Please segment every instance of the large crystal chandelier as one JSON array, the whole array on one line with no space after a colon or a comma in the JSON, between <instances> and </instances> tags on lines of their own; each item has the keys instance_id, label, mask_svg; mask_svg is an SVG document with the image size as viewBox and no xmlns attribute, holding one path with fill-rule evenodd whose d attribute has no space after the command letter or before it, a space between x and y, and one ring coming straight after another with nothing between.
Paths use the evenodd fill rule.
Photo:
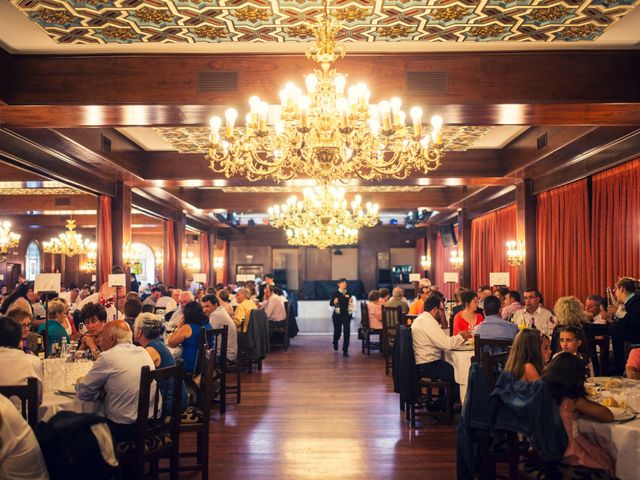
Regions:
<instances>
[{"instance_id":1,"label":"large crystal chandelier","mask_svg":"<svg viewBox=\"0 0 640 480\"><path fill-rule=\"evenodd\" d=\"M325 248L332 245L343 245L357 243L358 229L375 226L379 220L378 214L379 206L370 202L363 205L360 195L356 195L353 201L349 204L345 197L345 188L330 186L318 186L314 188L307 188L303 190L303 199L299 200L296 196L291 196L283 205L275 205L268 209L269 220L272 227L284 229L287 233L288 241L292 245L316 246L320 248Z\"/></svg>"},{"instance_id":2,"label":"large crystal chandelier","mask_svg":"<svg viewBox=\"0 0 640 480\"><path fill-rule=\"evenodd\" d=\"M76 223L74 219L68 219L66 222L67 231L63 232L57 237L53 237L48 241L43 242L43 251L46 253L66 255L68 257L72 257L79 254L87 254L92 251L96 251L96 244L88 239L83 239L82 235L75 231Z\"/></svg>"},{"instance_id":3,"label":"large crystal chandelier","mask_svg":"<svg viewBox=\"0 0 640 480\"><path fill-rule=\"evenodd\" d=\"M11 231L11 222L5 221L0 224L0 263L5 263L9 249L16 248L19 244L20 239L20 235L15 233Z\"/></svg>"},{"instance_id":4,"label":"large crystal chandelier","mask_svg":"<svg viewBox=\"0 0 640 480\"><path fill-rule=\"evenodd\" d=\"M411 125L407 125L406 115L399 96L372 106L369 102L370 92L363 82L346 89L346 76L331 68L332 63L345 55L344 46L336 42L336 35L342 29L339 24L329 19L325 1L323 18L312 28L317 42L307 50L306 56L321 66L305 77L306 94L292 83L288 83L280 93L279 117L272 129L268 124L269 105L255 96L249 99L250 111L247 115L245 129L236 128L237 111L231 108L226 111L226 125L221 133L222 121L219 117L211 117L210 147L208 155L211 171L227 176L242 175L251 181L267 178L277 182L299 176L307 176L323 183L357 177L367 180L394 178L402 179L413 173L425 174L439 167L444 152L441 134L442 118L436 115L431 118L431 128L427 131L422 123L422 111L418 106L410 109Z\"/></svg>"}]
</instances>

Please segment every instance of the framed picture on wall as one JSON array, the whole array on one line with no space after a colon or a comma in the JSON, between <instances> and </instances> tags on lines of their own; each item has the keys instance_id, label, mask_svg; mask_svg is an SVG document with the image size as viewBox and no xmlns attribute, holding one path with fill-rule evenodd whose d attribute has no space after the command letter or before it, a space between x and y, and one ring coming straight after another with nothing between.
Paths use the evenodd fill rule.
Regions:
<instances>
[{"instance_id":1,"label":"framed picture on wall","mask_svg":"<svg viewBox=\"0 0 640 480\"><path fill-rule=\"evenodd\" d=\"M390 267L390 257L389 252L379 252L377 253L378 263L378 269L389 269Z\"/></svg>"},{"instance_id":2,"label":"framed picture on wall","mask_svg":"<svg viewBox=\"0 0 640 480\"><path fill-rule=\"evenodd\" d=\"M252 275L256 278L263 278L263 264L237 264L236 267L236 278L239 275Z\"/></svg>"}]
</instances>

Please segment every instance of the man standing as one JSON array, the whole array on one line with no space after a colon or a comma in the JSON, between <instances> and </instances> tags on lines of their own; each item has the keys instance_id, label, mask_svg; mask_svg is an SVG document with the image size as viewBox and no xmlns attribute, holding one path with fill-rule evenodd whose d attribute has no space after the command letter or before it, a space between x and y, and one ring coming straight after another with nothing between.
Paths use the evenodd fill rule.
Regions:
<instances>
[{"instance_id":1,"label":"man standing","mask_svg":"<svg viewBox=\"0 0 640 480\"><path fill-rule=\"evenodd\" d=\"M343 344L343 356L348 357L349 355L348 351L350 339L350 324L352 316L353 303L353 299L347 292L347 280L343 278L338 281L338 290L331 296L330 305L335 308L332 317L334 329L333 340L333 347L334 351L338 351L338 345L342 332L344 333Z\"/></svg>"},{"instance_id":2,"label":"man standing","mask_svg":"<svg viewBox=\"0 0 640 480\"><path fill-rule=\"evenodd\" d=\"M274 277L273 274L269 273L264 276L264 281L260 284L259 288L258 299L261 303L264 299L264 295L265 296L264 292L266 287L268 286L275 287Z\"/></svg>"},{"instance_id":3,"label":"man standing","mask_svg":"<svg viewBox=\"0 0 640 480\"><path fill-rule=\"evenodd\" d=\"M552 312L542 306L542 296L540 292L532 288L524 290L524 296L525 308L515 313L512 321L517 325L524 325L529 328L536 328L549 337L551 338L555 324Z\"/></svg>"}]
</instances>

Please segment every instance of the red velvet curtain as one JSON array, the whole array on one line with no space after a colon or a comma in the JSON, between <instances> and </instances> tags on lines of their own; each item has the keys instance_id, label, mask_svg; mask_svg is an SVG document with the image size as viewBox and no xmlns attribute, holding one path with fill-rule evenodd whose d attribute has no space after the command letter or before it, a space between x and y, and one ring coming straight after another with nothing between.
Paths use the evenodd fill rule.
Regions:
<instances>
[{"instance_id":1,"label":"red velvet curtain","mask_svg":"<svg viewBox=\"0 0 640 480\"><path fill-rule=\"evenodd\" d=\"M439 231L437 234L434 258L432 258L435 268L435 279L432 279L432 283L439 286L441 292L448 298L451 296L450 286L444 282L444 273L457 271L452 268L449 259L450 259L451 251L458 248L457 246L445 248L442 243L442 239ZM455 290L460 287L458 282L457 284L453 284L453 292L455 295ZM458 228L456 224L455 228L456 238L458 234Z\"/></svg>"},{"instance_id":2,"label":"red velvet curtain","mask_svg":"<svg viewBox=\"0 0 640 480\"><path fill-rule=\"evenodd\" d=\"M604 293L606 285L611 287L620 276L630 276L637 278L640 274L640 158L592 176L592 216L593 220L592 239L594 263L589 267L593 274L593 286L596 292Z\"/></svg>"},{"instance_id":3,"label":"red velvet curtain","mask_svg":"<svg viewBox=\"0 0 640 480\"><path fill-rule=\"evenodd\" d=\"M166 273L165 284L171 286L177 286L176 267L176 249L174 228L175 224L173 220L165 220L165 227L167 243L166 254Z\"/></svg>"},{"instance_id":4,"label":"red velvet curtain","mask_svg":"<svg viewBox=\"0 0 640 480\"><path fill-rule=\"evenodd\" d=\"M211 263L211 257L209 253L209 237L207 232L201 232L200 235L201 257L202 273L206 274L207 281L207 285L209 284Z\"/></svg>"},{"instance_id":5,"label":"red velvet curtain","mask_svg":"<svg viewBox=\"0 0 640 480\"><path fill-rule=\"evenodd\" d=\"M591 255L591 236L588 185L585 179L540 194L537 199L537 268L538 288L544 296L544 303L547 308L552 309L557 298L567 295L575 295L583 301L592 291L592 277L593 259Z\"/></svg>"},{"instance_id":6,"label":"red velvet curtain","mask_svg":"<svg viewBox=\"0 0 640 480\"><path fill-rule=\"evenodd\" d=\"M108 280L108 275L112 272L113 262L112 239L112 211L111 209L112 201L111 197L102 195L99 199L98 240L98 260L99 268L97 281L97 285L100 286Z\"/></svg>"},{"instance_id":7,"label":"red velvet curtain","mask_svg":"<svg viewBox=\"0 0 640 480\"><path fill-rule=\"evenodd\" d=\"M518 291L518 267L509 266L506 255L506 241L516 240L516 229L517 217L516 204L500 209L472 220L471 225L471 287L475 290L481 285L489 284L489 273L494 272L510 272L510 288Z\"/></svg>"}]
</instances>

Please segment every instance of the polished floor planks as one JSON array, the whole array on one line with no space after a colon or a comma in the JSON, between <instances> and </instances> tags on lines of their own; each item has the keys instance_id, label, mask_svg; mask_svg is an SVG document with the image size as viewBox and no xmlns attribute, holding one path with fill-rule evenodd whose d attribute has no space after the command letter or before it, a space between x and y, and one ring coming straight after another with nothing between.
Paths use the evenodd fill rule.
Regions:
<instances>
[{"instance_id":1,"label":"polished floor planks","mask_svg":"<svg viewBox=\"0 0 640 480\"><path fill-rule=\"evenodd\" d=\"M429 420L417 430L410 430L399 410L398 397L393 392L391 378L384 375L384 366L379 352L368 356L360 354L360 343L353 339L350 358L343 358L342 352L333 352L329 335L295 337L288 352L277 351L270 353L262 371L243 375L243 396L241 405L230 404L225 415L213 414L210 438L210 478L229 480L244 479L287 479L296 480L329 479L455 479L455 429ZM184 436L183 445L190 448L194 439Z\"/></svg>"}]
</instances>

